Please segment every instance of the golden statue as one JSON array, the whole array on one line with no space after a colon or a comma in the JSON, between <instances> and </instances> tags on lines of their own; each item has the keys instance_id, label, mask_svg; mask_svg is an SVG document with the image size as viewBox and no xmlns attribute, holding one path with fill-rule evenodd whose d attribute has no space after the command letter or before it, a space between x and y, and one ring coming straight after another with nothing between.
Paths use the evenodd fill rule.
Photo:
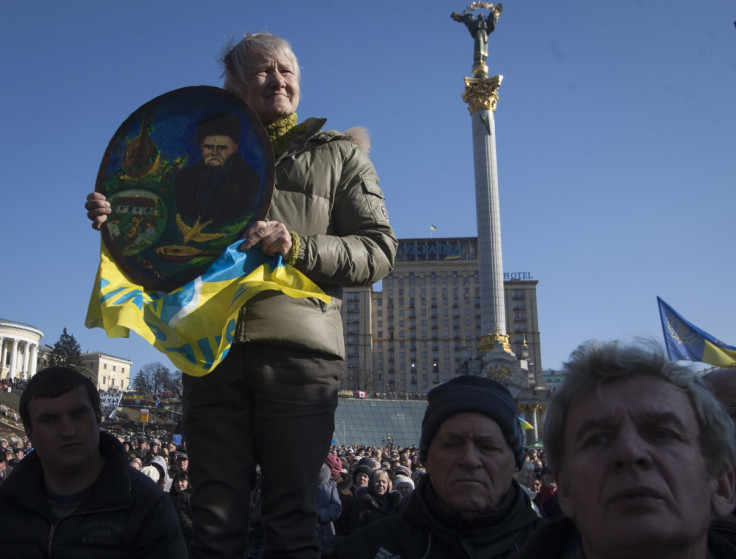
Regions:
<instances>
[{"instance_id":1,"label":"golden statue","mask_svg":"<svg viewBox=\"0 0 736 559\"><path fill-rule=\"evenodd\" d=\"M453 20L464 23L475 41L474 48L474 53L473 76L477 78L482 78L487 77L488 71L486 60L488 56L488 37L494 30L502 10L502 5L498 3L494 9L493 4L485 2L474 2L466 8L461 15L453 11L451 15ZM488 9L489 13L486 15L480 14L474 15L473 12L480 9Z\"/></svg>"}]
</instances>

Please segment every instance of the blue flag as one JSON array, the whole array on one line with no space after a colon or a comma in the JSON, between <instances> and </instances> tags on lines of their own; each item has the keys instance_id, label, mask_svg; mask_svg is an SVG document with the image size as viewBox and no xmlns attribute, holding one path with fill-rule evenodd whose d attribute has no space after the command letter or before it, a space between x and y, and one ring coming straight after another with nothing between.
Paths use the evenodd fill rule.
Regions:
<instances>
[{"instance_id":1,"label":"blue flag","mask_svg":"<svg viewBox=\"0 0 736 559\"><path fill-rule=\"evenodd\" d=\"M687 321L659 297L657 297L666 348L670 360L684 360L702 362L717 366L732 367L736 366L736 348L725 344Z\"/></svg>"}]
</instances>

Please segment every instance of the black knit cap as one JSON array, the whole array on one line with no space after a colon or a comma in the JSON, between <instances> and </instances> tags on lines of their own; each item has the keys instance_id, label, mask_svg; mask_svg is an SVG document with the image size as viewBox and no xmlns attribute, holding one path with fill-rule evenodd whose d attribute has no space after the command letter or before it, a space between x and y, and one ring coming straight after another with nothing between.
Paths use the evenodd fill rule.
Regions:
<instances>
[{"instance_id":1,"label":"black knit cap","mask_svg":"<svg viewBox=\"0 0 736 559\"><path fill-rule=\"evenodd\" d=\"M237 115L230 113L222 113L203 119L199 125L197 134L196 143L201 144L207 136L227 136L231 138L235 144L239 144L241 136L241 122Z\"/></svg>"},{"instance_id":2,"label":"black knit cap","mask_svg":"<svg viewBox=\"0 0 736 559\"><path fill-rule=\"evenodd\" d=\"M352 475L353 483L356 483L356 478L359 473L363 473L370 477L373 471L373 470L370 466L364 465L360 465L358 466L357 466Z\"/></svg>"},{"instance_id":3,"label":"black knit cap","mask_svg":"<svg viewBox=\"0 0 736 559\"><path fill-rule=\"evenodd\" d=\"M521 431L516 404L511 394L506 387L492 379L471 375L461 375L430 390L428 394L428 404L422 424L422 432L420 444L420 459L425 463L430 445L442 423L449 418L460 413L473 412L484 414L499 425L514 455L517 467L520 467L524 460L524 451Z\"/></svg>"}]
</instances>

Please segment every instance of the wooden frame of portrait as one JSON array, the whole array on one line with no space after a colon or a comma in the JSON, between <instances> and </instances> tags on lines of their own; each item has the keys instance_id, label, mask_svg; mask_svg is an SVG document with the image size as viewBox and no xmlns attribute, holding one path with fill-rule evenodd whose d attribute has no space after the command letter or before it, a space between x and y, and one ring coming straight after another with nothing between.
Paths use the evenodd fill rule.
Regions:
<instances>
[{"instance_id":1,"label":"wooden frame of portrait","mask_svg":"<svg viewBox=\"0 0 736 559\"><path fill-rule=\"evenodd\" d=\"M144 104L126 119L109 142L99 169L95 190L104 194L110 203L112 211L102 228L102 237L114 260L129 279L147 288L164 291L171 291L204 273L225 248L237 240L249 224L266 216L273 192L275 172L274 157L270 141L260 121L244 102L223 89L210 86L191 86L168 92Z\"/></svg>"}]
</instances>

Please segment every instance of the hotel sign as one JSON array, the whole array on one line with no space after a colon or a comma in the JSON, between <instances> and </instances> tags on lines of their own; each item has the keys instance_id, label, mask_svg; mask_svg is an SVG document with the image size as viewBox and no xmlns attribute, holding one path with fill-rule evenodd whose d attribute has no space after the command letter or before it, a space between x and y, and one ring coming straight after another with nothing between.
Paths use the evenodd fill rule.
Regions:
<instances>
[{"instance_id":1,"label":"hotel sign","mask_svg":"<svg viewBox=\"0 0 736 559\"><path fill-rule=\"evenodd\" d=\"M504 272L504 281L515 280L533 280L533 275L529 272Z\"/></svg>"},{"instance_id":2,"label":"hotel sign","mask_svg":"<svg viewBox=\"0 0 736 559\"><path fill-rule=\"evenodd\" d=\"M462 260L467 261L477 261L478 255L478 247L477 238L473 237L464 238L410 239L400 239L395 261L413 262L444 261ZM530 281L534 280L532 272L504 272L504 281L516 280L525 281Z\"/></svg>"},{"instance_id":3,"label":"hotel sign","mask_svg":"<svg viewBox=\"0 0 736 559\"><path fill-rule=\"evenodd\" d=\"M463 253L460 243L435 243L427 242L422 244L405 245L399 248L399 254L406 259L417 259L440 260L450 258L458 259L462 257Z\"/></svg>"}]
</instances>

